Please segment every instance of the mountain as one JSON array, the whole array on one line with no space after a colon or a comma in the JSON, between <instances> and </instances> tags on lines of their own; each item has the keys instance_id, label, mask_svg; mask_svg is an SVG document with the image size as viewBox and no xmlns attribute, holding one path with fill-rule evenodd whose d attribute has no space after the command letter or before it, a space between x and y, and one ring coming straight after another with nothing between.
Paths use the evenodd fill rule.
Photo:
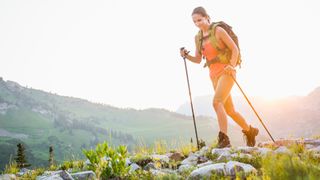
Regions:
<instances>
[{"instance_id":1,"label":"mountain","mask_svg":"<svg viewBox=\"0 0 320 180\"><path fill-rule=\"evenodd\" d=\"M274 138L299 137L320 136L320 86L306 96L301 97L299 96L293 96L271 101L257 97L248 97L254 107ZM262 134L267 135L258 119L244 97L233 97L236 110L242 114L246 118L249 123L259 127ZM193 102L196 114L201 115L214 117L216 116L212 107L212 95L195 97ZM176 112L183 114L190 115L190 105L187 101L179 107ZM234 124L230 118L229 123Z\"/></svg>"},{"instance_id":2,"label":"mountain","mask_svg":"<svg viewBox=\"0 0 320 180\"><path fill-rule=\"evenodd\" d=\"M119 108L104 104L94 103L78 98L62 96L31 88L24 87L13 81L5 81L0 77L0 169L3 169L5 164L8 164L10 157L14 158L18 143L22 143L25 145L28 162L34 165L39 165L44 166L48 164L49 153L49 146L53 144L55 160L61 162L69 158L74 157L83 158L82 149L90 149L100 142L107 141L114 146L121 144L127 145L129 151L134 151L134 149L140 146L149 146L154 145L154 142L162 140L167 141L169 147L189 143L192 137L195 143L195 135L192 117L163 109L152 108L141 110L137 110L129 108ZM216 138L218 131L217 121L210 117L202 116L196 117L199 138L203 139L208 143L212 143ZM242 134L239 128L230 126L230 136L233 144L244 145L243 139L238 137Z\"/></svg>"}]
</instances>

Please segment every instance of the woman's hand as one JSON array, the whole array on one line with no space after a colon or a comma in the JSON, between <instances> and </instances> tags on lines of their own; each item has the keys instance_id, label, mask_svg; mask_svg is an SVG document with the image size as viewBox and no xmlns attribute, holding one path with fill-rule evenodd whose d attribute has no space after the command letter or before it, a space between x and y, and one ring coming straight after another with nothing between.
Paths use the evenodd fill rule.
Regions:
<instances>
[{"instance_id":1,"label":"woman's hand","mask_svg":"<svg viewBox=\"0 0 320 180\"><path fill-rule=\"evenodd\" d=\"M236 71L234 67L232 65L228 65L224 68L224 72L229 75L235 76Z\"/></svg>"},{"instance_id":2,"label":"woman's hand","mask_svg":"<svg viewBox=\"0 0 320 180\"><path fill-rule=\"evenodd\" d=\"M187 56L189 52L184 48L182 48L181 47L180 52L181 57L186 58L186 56Z\"/></svg>"}]
</instances>

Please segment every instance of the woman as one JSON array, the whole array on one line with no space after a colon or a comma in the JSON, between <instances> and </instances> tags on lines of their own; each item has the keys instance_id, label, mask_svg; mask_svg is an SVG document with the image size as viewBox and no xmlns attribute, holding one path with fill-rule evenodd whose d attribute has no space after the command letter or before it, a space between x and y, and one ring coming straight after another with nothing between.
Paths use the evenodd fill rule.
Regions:
<instances>
[{"instance_id":1,"label":"woman","mask_svg":"<svg viewBox=\"0 0 320 180\"><path fill-rule=\"evenodd\" d=\"M236 44L228 34L222 27L211 25L209 16L203 7L198 7L193 10L192 15L193 22L200 30L195 39L196 45L195 56L190 56L185 48L180 51L181 56L184 57L192 62L199 64L201 62L202 56L206 58L210 74L210 76L215 92L213 103L214 110L216 112L220 130L218 137L218 148L231 147L227 132L227 115L229 116L241 127L247 142L247 146L255 146L255 138L259 131L258 129L248 125L244 118L239 113L235 111L230 93L234 82L233 78L236 78L236 72L235 68L238 63L239 50ZM227 61L222 62L219 58L222 52L226 52L230 51ZM211 43L214 42L209 38L215 38L215 44Z\"/></svg>"}]
</instances>

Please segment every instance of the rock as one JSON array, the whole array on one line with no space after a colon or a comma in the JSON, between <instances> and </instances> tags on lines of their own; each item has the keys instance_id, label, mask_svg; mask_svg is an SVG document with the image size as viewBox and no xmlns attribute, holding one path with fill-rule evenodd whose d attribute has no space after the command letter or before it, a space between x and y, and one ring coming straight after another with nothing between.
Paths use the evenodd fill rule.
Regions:
<instances>
[{"instance_id":1,"label":"rock","mask_svg":"<svg viewBox=\"0 0 320 180\"><path fill-rule=\"evenodd\" d=\"M65 180L74 180L72 176L66 171L65 172L64 170L60 172L60 176Z\"/></svg>"},{"instance_id":2,"label":"rock","mask_svg":"<svg viewBox=\"0 0 320 180\"><path fill-rule=\"evenodd\" d=\"M150 171L153 175L158 176L159 176L167 174L159 170L154 169L150 169Z\"/></svg>"},{"instance_id":3,"label":"rock","mask_svg":"<svg viewBox=\"0 0 320 180\"><path fill-rule=\"evenodd\" d=\"M7 111L8 107L7 109L7 104L5 103L0 103L0 114L5 115L6 115Z\"/></svg>"},{"instance_id":4,"label":"rock","mask_svg":"<svg viewBox=\"0 0 320 180\"><path fill-rule=\"evenodd\" d=\"M128 166L132 164L132 161L131 163L130 158L126 158L126 166Z\"/></svg>"},{"instance_id":5,"label":"rock","mask_svg":"<svg viewBox=\"0 0 320 180\"><path fill-rule=\"evenodd\" d=\"M0 180L13 180L17 179L16 175L12 174L3 174L5 175L0 175Z\"/></svg>"},{"instance_id":6,"label":"rock","mask_svg":"<svg viewBox=\"0 0 320 180\"><path fill-rule=\"evenodd\" d=\"M37 180L61 180L59 179L68 180L73 180L73 177L66 171L60 170L58 171L46 171L41 175L43 176L39 176L38 175Z\"/></svg>"},{"instance_id":7,"label":"rock","mask_svg":"<svg viewBox=\"0 0 320 180\"><path fill-rule=\"evenodd\" d=\"M152 158L148 156L144 157L143 158L136 161L135 163L142 167L146 166L148 163L153 162Z\"/></svg>"},{"instance_id":8,"label":"rock","mask_svg":"<svg viewBox=\"0 0 320 180\"><path fill-rule=\"evenodd\" d=\"M270 147L275 146L273 141L267 141L263 142L258 143L258 145L256 146L261 147Z\"/></svg>"},{"instance_id":9,"label":"rock","mask_svg":"<svg viewBox=\"0 0 320 180\"><path fill-rule=\"evenodd\" d=\"M313 158L318 159L320 159L320 154L313 154L313 156L312 154Z\"/></svg>"},{"instance_id":10,"label":"rock","mask_svg":"<svg viewBox=\"0 0 320 180\"><path fill-rule=\"evenodd\" d=\"M187 164L192 165L197 165L198 157L196 155L192 154L190 154L188 158L184 159L181 163L183 165Z\"/></svg>"},{"instance_id":11,"label":"rock","mask_svg":"<svg viewBox=\"0 0 320 180\"><path fill-rule=\"evenodd\" d=\"M87 159L84 164L86 165L86 166L91 164L91 163L89 159Z\"/></svg>"},{"instance_id":12,"label":"rock","mask_svg":"<svg viewBox=\"0 0 320 180\"><path fill-rule=\"evenodd\" d=\"M242 153L246 153L249 154L254 152L258 150L260 148L256 147L252 147L242 146L241 147L237 147L236 146L235 151L238 151Z\"/></svg>"},{"instance_id":13,"label":"rock","mask_svg":"<svg viewBox=\"0 0 320 180\"><path fill-rule=\"evenodd\" d=\"M49 176L56 175L56 174L61 175L59 174L63 171L61 170L57 171L43 171L45 172L41 175L45 176Z\"/></svg>"},{"instance_id":14,"label":"rock","mask_svg":"<svg viewBox=\"0 0 320 180\"><path fill-rule=\"evenodd\" d=\"M277 148L274 152L274 153L281 154L290 154L291 153L289 149L288 148L284 146L281 146Z\"/></svg>"},{"instance_id":15,"label":"rock","mask_svg":"<svg viewBox=\"0 0 320 180\"><path fill-rule=\"evenodd\" d=\"M177 174L176 171L175 171L171 169L160 169L160 171L166 174Z\"/></svg>"},{"instance_id":16,"label":"rock","mask_svg":"<svg viewBox=\"0 0 320 180\"><path fill-rule=\"evenodd\" d=\"M273 152L270 148L266 148L264 147L262 148L258 148L255 152L263 156L267 155L268 153Z\"/></svg>"},{"instance_id":17,"label":"rock","mask_svg":"<svg viewBox=\"0 0 320 180\"><path fill-rule=\"evenodd\" d=\"M182 153L178 152L175 152L173 153L168 156L170 160L179 161L180 161L184 158L183 157Z\"/></svg>"},{"instance_id":18,"label":"rock","mask_svg":"<svg viewBox=\"0 0 320 180\"><path fill-rule=\"evenodd\" d=\"M165 155L160 155L154 154L156 155L151 155L151 157L155 160L160 160L160 162L169 163L169 157Z\"/></svg>"},{"instance_id":19,"label":"rock","mask_svg":"<svg viewBox=\"0 0 320 180\"><path fill-rule=\"evenodd\" d=\"M305 144L305 149L309 150L310 149L315 148L315 146L310 144Z\"/></svg>"},{"instance_id":20,"label":"rock","mask_svg":"<svg viewBox=\"0 0 320 180\"><path fill-rule=\"evenodd\" d=\"M220 155L217 159L218 162L222 162L231 160L231 155Z\"/></svg>"},{"instance_id":21,"label":"rock","mask_svg":"<svg viewBox=\"0 0 320 180\"><path fill-rule=\"evenodd\" d=\"M231 148L215 148L213 149L212 149L211 153L214 154L218 155L219 156L223 155L226 156L230 155L231 153L230 154Z\"/></svg>"},{"instance_id":22,"label":"rock","mask_svg":"<svg viewBox=\"0 0 320 180\"><path fill-rule=\"evenodd\" d=\"M226 174L225 169L225 163L215 163L217 164L213 164L202 167L195 170L191 172L191 173L188 178L189 179L199 179L210 178L210 177L213 172L219 174L224 175Z\"/></svg>"},{"instance_id":23,"label":"rock","mask_svg":"<svg viewBox=\"0 0 320 180\"><path fill-rule=\"evenodd\" d=\"M304 144L309 144L315 146L320 146L320 139L305 139L304 142Z\"/></svg>"},{"instance_id":24,"label":"rock","mask_svg":"<svg viewBox=\"0 0 320 180\"><path fill-rule=\"evenodd\" d=\"M278 139L280 140L276 140L275 143L278 147L281 146L290 146L296 144L302 144L303 142L303 140L299 139Z\"/></svg>"},{"instance_id":25,"label":"rock","mask_svg":"<svg viewBox=\"0 0 320 180\"><path fill-rule=\"evenodd\" d=\"M94 172L92 171L82 171L84 172L80 172L71 174L72 177L76 180L95 180L96 178L96 176Z\"/></svg>"},{"instance_id":26,"label":"rock","mask_svg":"<svg viewBox=\"0 0 320 180\"><path fill-rule=\"evenodd\" d=\"M25 174L31 173L31 170L30 170L26 168L23 168L19 170L21 171L16 174L19 176L23 176Z\"/></svg>"},{"instance_id":27,"label":"rock","mask_svg":"<svg viewBox=\"0 0 320 180\"><path fill-rule=\"evenodd\" d=\"M106 156L105 156L101 158L101 160L106 161L110 161L112 159L110 157Z\"/></svg>"},{"instance_id":28,"label":"rock","mask_svg":"<svg viewBox=\"0 0 320 180\"><path fill-rule=\"evenodd\" d=\"M143 168L144 170L157 169L154 163L152 162L149 163Z\"/></svg>"},{"instance_id":29,"label":"rock","mask_svg":"<svg viewBox=\"0 0 320 180\"><path fill-rule=\"evenodd\" d=\"M187 171L191 169L194 169L195 167L189 164L187 164L179 166L178 171L180 173L184 171Z\"/></svg>"},{"instance_id":30,"label":"rock","mask_svg":"<svg viewBox=\"0 0 320 180\"><path fill-rule=\"evenodd\" d=\"M214 163L210 160L208 161L197 165L198 168L202 167L213 164Z\"/></svg>"},{"instance_id":31,"label":"rock","mask_svg":"<svg viewBox=\"0 0 320 180\"><path fill-rule=\"evenodd\" d=\"M200 156L199 158L198 156L197 164L200 164L208 161L209 159L208 158L204 156Z\"/></svg>"},{"instance_id":32,"label":"rock","mask_svg":"<svg viewBox=\"0 0 320 180\"><path fill-rule=\"evenodd\" d=\"M130 171L129 169L130 172L135 171L138 169L141 169L141 167L135 163L132 163L130 166Z\"/></svg>"},{"instance_id":33,"label":"rock","mask_svg":"<svg viewBox=\"0 0 320 180\"><path fill-rule=\"evenodd\" d=\"M310 152L316 153L320 153L320 146L307 150Z\"/></svg>"},{"instance_id":34,"label":"rock","mask_svg":"<svg viewBox=\"0 0 320 180\"><path fill-rule=\"evenodd\" d=\"M231 157L234 158L246 158L251 159L252 157L252 155L250 154L238 153L235 153L231 154Z\"/></svg>"},{"instance_id":35,"label":"rock","mask_svg":"<svg viewBox=\"0 0 320 180\"><path fill-rule=\"evenodd\" d=\"M209 151L209 147L205 146L203 147L198 151L195 153L197 156L203 156Z\"/></svg>"},{"instance_id":36,"label":"rock","mask_svg":"<svg viewBox=\"0 0 320 180\"><path fill-rule=\"evenodd\" d=\"M218 155L217 161L224 161L231 160L231 148L215 148L213 149L212 149L211 153L215 155Z\"/></svg>"},{"instance_id":37,"label":"rock","mask_svg":"<svg viewBox=\"0 0 320 180\"><path fill-rule=\"evenodd\" d=\"M39 176L35 179L38 180L64 180L59 174L55 174L51 176Z\"/></svg>"},{"instance_id":38,"label":"rock","mask_svg":"<svg viewBox=\"0 0 320 180\"><path fill-rule=\"evenodd\" d=\"M236 172L242 171L246 173L244 174L251 173L256 173L257 171L252 165L239 162L235 161L230 161L228 162L227 162L225 166L226 174L226 175L235 176L236 174Z\"/></svg>"},{"instance_id":39,"label":"rock","mask_svg":"<svg viewBox=\"0 0 320 180\"><path fill-rule=\"evenodd\" d=\"M275 144L273 141L268 141L259 143L258 146L259 147L274 147L287 146L287 147L292 145L299 144L313 143L313 141L307 140L309 139L305 140L296 138L297 139L281 139L275 140ZM320 141L319 142L320 144Z\"/></svg>"}]
</instances>

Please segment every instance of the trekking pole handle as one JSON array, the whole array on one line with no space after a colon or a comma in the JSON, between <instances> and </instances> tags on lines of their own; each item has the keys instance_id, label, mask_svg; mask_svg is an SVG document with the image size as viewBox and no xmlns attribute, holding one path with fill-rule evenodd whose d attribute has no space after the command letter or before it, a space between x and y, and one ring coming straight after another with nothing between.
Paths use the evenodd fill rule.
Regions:
<instances>
[{"instance_id":1,"label":"trekking pole handle","mask_svg":"<svg viewBox=\"0 0 320 180\"><path fill-rule=\"evenodd\" d=\"M181 57L183 57L185 60L186 56L191 52L189 51L185 51L185 55ZM181 51L185 50L185 47L181 47L180 50Z\"/></svg>"}]
</instances>

